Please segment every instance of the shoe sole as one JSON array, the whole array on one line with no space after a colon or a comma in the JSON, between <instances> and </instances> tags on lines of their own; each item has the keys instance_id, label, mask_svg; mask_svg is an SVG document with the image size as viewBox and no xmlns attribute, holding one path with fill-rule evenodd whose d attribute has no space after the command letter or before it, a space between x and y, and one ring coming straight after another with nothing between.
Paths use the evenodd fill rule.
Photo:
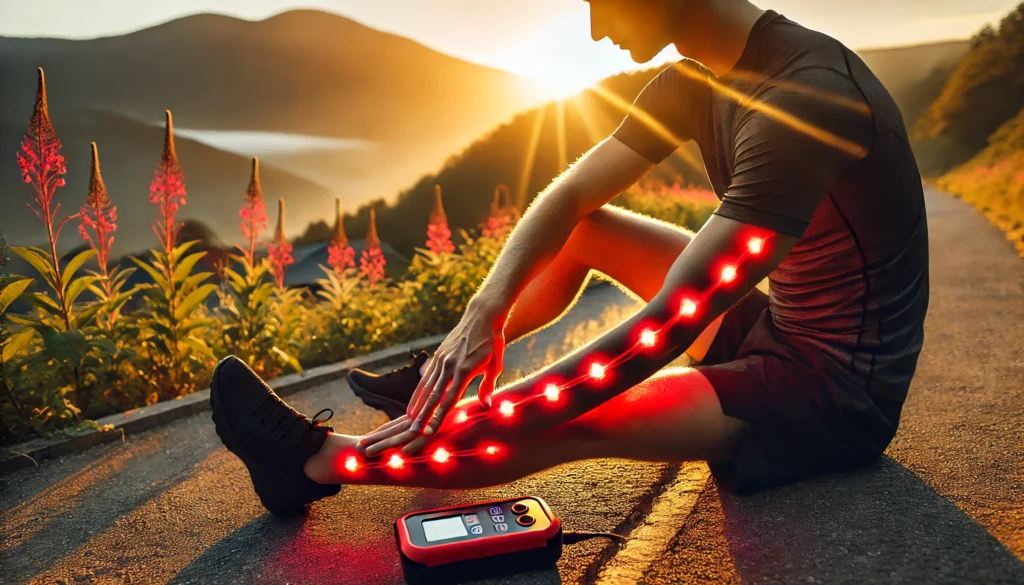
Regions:
<instances>
[{"instance_id":1,"label":"shoe sole","mask_svg":"<svg viewBox=\"0 0 1024 585\"><path fill-rule=\"evenodd\" d=\"M242 447L243 443L237 439L226 419L218 419L217 413L221 411L221 406L219 394L217 387L218 372L215 370L211 384L211 403L216 433L227 448L242 460L248 470L253 484L254 490L265 508L275 515L285 516L300 513L306 510L308 503L297 507L291 503L294 499L287 496L276 485L278 481L288 484L287 479L272 471L248 450ZM255 489L258 483L264 486L263 490Z\"/></svg>"},{"instance_id":2,"label":"shoe sole","mask_svg":"<svg viewBox=\"0 0 1024 585\"><path fill-rule=\"evenodd\" d=\"M364 402L368 406L382 411L392 420L396 419L406 414L407 410L407 405L395 399L380 395L359 386L351 377L347 377L348 383L354 394Z\"/></svg>"}]
</instances>

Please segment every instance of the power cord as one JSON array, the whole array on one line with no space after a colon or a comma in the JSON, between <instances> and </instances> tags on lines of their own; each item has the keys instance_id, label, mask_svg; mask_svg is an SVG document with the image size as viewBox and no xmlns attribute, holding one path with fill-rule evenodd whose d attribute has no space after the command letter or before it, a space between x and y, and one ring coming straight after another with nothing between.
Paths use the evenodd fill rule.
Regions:
<instances>
[{"instance_id":1,"label":"power cord","mask_svg":"<svg viewBox=\"0 0 1024 585\"><path fill-rule=\"evenodd\" d=\"M563 531L563 544L573 544L597 537L607 537L621 542L627 540L624 536L609 532L581 531Z\"/></svg>"}]
</instances>

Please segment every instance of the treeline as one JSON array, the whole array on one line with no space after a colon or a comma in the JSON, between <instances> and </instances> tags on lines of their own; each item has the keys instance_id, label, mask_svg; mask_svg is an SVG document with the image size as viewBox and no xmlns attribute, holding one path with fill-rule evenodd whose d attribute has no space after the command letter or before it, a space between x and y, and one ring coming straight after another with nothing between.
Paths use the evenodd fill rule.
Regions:
<instances>
[{"instance_id":1,"label":"treeline","mask_svg":"<svg viewBox=\"0 0 1024 585\"><path fill-rule=\"evenodd\" d=\"M1017 115L1024 106L1024 3L1001 20L997 28L987 26L971 39L971 47L950 75L938 97L913 124L912 135L922 173L927 176L939 175L968 160L985 147L990 136L1003 124Z\"/></svg>"}]
</instances>

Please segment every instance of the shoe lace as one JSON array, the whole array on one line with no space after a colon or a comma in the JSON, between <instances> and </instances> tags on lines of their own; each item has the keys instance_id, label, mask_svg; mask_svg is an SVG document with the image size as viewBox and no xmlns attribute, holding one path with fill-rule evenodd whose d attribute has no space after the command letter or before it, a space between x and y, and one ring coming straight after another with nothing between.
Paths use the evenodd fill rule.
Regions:
<instances>
[{"instance_id":1,"label":"shoe lace","mask_svg":"<svg viewBox=\"0 0 1024 585\"><path fill-rule=\"evenodd\" d=\"M270 408L265 408L263 414L258 419L261 425L265 425L272 412L278 414L268 429L271 435L283 439L289 436L298 421L305 424L299 427L301 431L293 435L292 442L296 444L300 442L306 431L330 420L335 412L329 408L324 408L317 412L312 419L296 411L285 403L281 398L273 393L269 393L261 405L271 403ZM322 420L318 419L325 412L330 414Z\"/></svg>"}]
</instances>

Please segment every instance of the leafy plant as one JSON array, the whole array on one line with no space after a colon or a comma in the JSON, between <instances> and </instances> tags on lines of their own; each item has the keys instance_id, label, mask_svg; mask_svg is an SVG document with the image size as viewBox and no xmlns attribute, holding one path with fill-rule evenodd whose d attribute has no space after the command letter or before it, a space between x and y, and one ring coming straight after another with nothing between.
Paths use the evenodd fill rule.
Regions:
<instances>
[{"instance_id":1,"label":"leafy plant","mask_svg":"<svg viewBox=\"0 0 1024 585\"><path fill-rule=\"evenodd\" d=\"M26 344L31 331L42 337L44 350L26 358L29 367L40 368L39 375L52 377L45 387L56 388L59 395L50 401L59 418L76 418L89 403L83 391L84 362L87 354L95 350L110 351L110 342L90 335L90 329L103 303L75 306L75 300L98 278L94 276L75 276L85 263L96 255L96 250L88 249L78 254L62 267L57 251L57 241L64 225L76 216L68 216L55 225L61 204L53 201L56 189L64 185L65 159L60 153L61 145L49 117L44 72L39 68L37 95L33 113L17 158L24 181L33 187L35 205L29 205L46 229L50 250L33 247L11 247L12 251L28 263L42 278L50 292L24 292L23 296L35 306L35 315L10 316L10 321L26 328L19 335L22 344ZM76 405L64 397L72 393Z\"/></svg>"},{"instance_id":2,"label":"leafy plant","mask_svg":"<svg viewBox=\"0 0 1024 585\"><path fill-rule=\"evenodd\" d=\"M279 295L274 281L266 278L270 269L267 259L256 260L256 244L267 224L262 188L260 184L258 159L254 158L250 182L241 213L241 230L248 243L248 248L241 248L242 255L233 255L232 259L241 267L240 272L230 268L224 268L226 280L220 291L220 305L218 313L222 323L222 340L226 353L232 353L244 361L262 376L269 377L279 374L284 366L290 366L297 371L302 372L300 362L280 345L290 342L292 332L302 320L301 316L292 312L299 302L299 291L282 291Z\"/></svg>"},{"instance_id":3,"label":"leafy plant","mask_svg":"<svg viewBox=\"0 0 1024 585\"><path fill-rule=\"evenodd\" d=\"M147 404L158 400L191 393L205 381L204 377L214 361L214 355L208 344L198 334L203 328L215 324L203 315L193 315L217 288L217 284L205 283L213 273L203 271L193 274L193 270L207 252L189 252L199 241L191 241L176 246L176 240L182 224L175 222L175 212L185 203L186 197L182 171L176 155L171 112L167 111L164 149L150 188L150 200L159 207L158 222L152 226L163 248L150 250L151 258L147 261L136 258L131 260L149 275L153 283L144 287L145 306L140 317L140 354L142 358L140 376L148 382Z\"/></svg>"}]
</instances>

